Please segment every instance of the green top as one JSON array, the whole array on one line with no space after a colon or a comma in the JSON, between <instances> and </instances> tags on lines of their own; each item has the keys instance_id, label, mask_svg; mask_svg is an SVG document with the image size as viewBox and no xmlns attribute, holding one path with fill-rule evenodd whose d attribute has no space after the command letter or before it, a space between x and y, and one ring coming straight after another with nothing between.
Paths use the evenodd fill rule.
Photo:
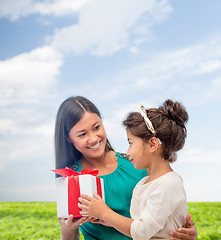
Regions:
<instances>
[{"instance_id":1,"label":"green top","mask_svg":"<svg viewBox=\"0 0 221 240\"><path fill-rule=\"evenodd\" d=\"M147 176L147 169L139 170L135 169L128 159L127 155L119 153L116 153L117 158L118 162L118 165L115 171L107 175L98 176L104 180L105 201L108 206L116 212L126 217L130 217L129 208L130 210L130 204L132 196L132 192L135 186L143 177ZM107 227L100 224L93 224L89 222L80 227L80 231L83 233L85 240L127 240L132 238L127 237L111 227ZM78 166L77 173L83 169L79 161Z\"/></svg>"}]
</instances>

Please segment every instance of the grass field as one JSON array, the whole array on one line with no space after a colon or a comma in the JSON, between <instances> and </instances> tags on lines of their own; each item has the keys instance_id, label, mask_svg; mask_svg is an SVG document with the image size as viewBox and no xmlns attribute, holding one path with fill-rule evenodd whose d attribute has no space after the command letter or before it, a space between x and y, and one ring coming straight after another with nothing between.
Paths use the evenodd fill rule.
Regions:
<instances>
[{"instance_id":1,"label":"grass field","mask_svg":"<svg viewBox=\"0 0 221 240\"><path fill-rule=\"evenodd\" d=\"M54 239L52 240L60 239L60 227L56 215L56 202L2 202L0 205L0 240L19 240L23 239L34 240L47 240ZM189 209L189 213L192 213L194 221L198 230L198 239L211 240L221 240L221 202L211 203L207 203L201 202L199 203L188 203Z\"/></svg>"}]
</instances>

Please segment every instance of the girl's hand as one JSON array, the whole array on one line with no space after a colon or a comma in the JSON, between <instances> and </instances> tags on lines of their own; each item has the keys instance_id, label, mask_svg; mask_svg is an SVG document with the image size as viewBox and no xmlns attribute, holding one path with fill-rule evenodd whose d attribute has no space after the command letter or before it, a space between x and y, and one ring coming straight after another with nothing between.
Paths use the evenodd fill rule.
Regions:
<instances>
[{"instance_id":1,"label":"girl's hand","mask_svg":"<svg viewBox=\"0 0 221 240\"><path fill-rule=\"evenodd\" d=\"M104 215L109 210L110 210L101 197L96 193L94 193L94 198L91 197L87 195L83 194L79 198L80 203L78 203L78 206L79 208L84 210L85 211L81 211L80 214L93 217L96 219L102 219Z\"/></svg>"},{"instance_id":2,"label":"girl's hand","mask_svg":"<svg viewBox=\"0 0 221 240\"><path fill-rule=\"evenodd\" d=\"M69 215L68 219L59 218L59 220L61 227L61 239L64 240L77 240L78 238L79 233L78 228L79 226L84 224L85 223L90 221L91 219L92 218L84 217L83 217L79 219L75 220L73 219L73 215Z\"/></svg>"},{"instance_id":3,"label":"girl's hand","mask_svg":"<svg viewBox=\"0 0 221 240\"><path fill-rule=\"evenodd\" d=\"M104 225L105 226L112 227L112 226L103 220L99 219L94 219L94 217L91 221L91 223L100 224Z\"/></svg>"},{"instance_id":4,"label":"girl's hand","mask_svg":"<svg viewBox=\"0 0 221 240\"><path fill-rule=\"evenodd\" d=\"M193 221L191 219L191 214L188 214L186 217L186 228L179 228L177 233L172 231L169 233L173 236L169 238L171 239L169 240L180 240L184 239L189 240L195 240L197 238L198 234L198 233Z\"/></svg>"}]
</instances>

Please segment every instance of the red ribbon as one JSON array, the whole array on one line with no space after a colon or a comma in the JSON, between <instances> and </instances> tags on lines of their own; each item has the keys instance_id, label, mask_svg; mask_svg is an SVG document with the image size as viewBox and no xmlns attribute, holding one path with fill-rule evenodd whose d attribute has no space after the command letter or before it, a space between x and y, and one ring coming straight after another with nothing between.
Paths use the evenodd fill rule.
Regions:
<instances>
[{"instance_id":1,"label":"red ribbon","mask_svg":"<svg viewBox=\"0 0 221 240\"><path fill-rule=\"evenodd\" d=\"M77 172L67 167L63 169L59 169L51 170L54 172L64 177L75 176L83 175L88 174L95 176L97 176L99 172L98 170L95 170L91 168L81 170L80 172Z\"/></svg>"}]
</instances>

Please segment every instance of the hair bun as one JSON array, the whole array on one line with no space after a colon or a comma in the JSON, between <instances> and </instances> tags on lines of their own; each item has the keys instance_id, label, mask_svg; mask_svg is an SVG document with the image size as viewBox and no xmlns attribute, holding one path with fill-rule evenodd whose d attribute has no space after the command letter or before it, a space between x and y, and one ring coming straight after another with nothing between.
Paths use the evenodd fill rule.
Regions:
<instances>
[{"instance_id":1,"label":"hair bun","mask_svg":"<svg viewBox=\"0 0 221 240\"><path fill-rule=\"evenodd\" d=\"M182 103L177 102L173 102L173 101L169 99L164 102L164 103L161 110L162 110L165 115L166 116L170 119L174 121L179 125L180 125L184 128L185 128L185 124L188 120L188 114L185 108L180 104Z\"/></svg>"}]
</instances>

